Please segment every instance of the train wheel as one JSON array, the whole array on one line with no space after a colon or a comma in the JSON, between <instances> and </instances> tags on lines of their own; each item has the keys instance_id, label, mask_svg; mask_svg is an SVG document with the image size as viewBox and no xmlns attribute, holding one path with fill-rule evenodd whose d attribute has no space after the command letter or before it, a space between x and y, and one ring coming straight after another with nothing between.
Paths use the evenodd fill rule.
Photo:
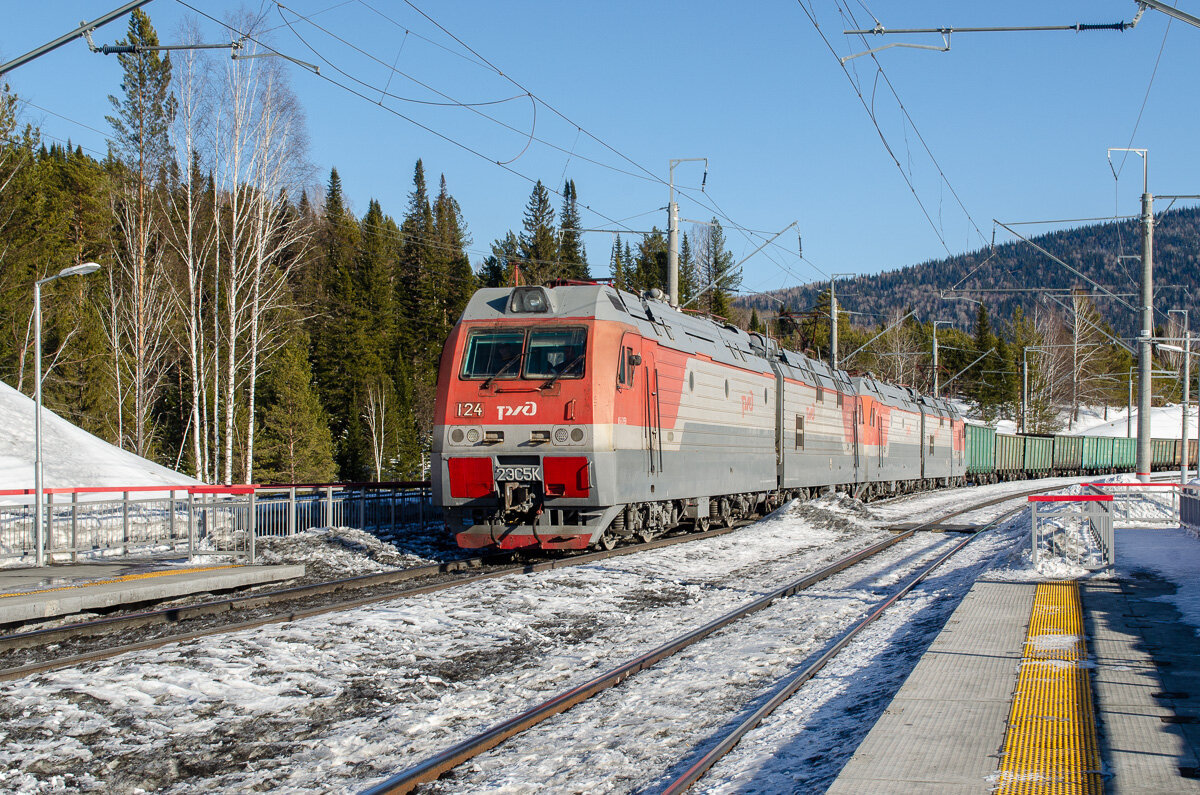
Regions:
<instances>
[{"instance_id":1,"label":"train wheel","mask_svg":"<svg viewBox=\"0 0 1200 795\"><path fill-rule=\"evenodd\" d=\"M615 548L618 540L615 535L606 530L602 534L597 543L598 548L605 551L609 551Z\"/></svg>"},{"instance_id":2,"label":"train wheel","mask_svg":"<svg viewBox=\"0 0 1200 795\"><path fill-rule=\"evenodd\" d=\"M697 517L694 521L694 527L696 532L706 532L710 526L710 521L709 517Z\"/></svg>"}]
</instances>

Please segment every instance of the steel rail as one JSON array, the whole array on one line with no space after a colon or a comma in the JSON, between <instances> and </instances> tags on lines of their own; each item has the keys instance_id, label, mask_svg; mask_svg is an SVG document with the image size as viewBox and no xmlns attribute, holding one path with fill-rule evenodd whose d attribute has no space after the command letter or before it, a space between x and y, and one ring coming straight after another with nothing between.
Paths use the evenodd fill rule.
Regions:
<instances>
[{"instance_id":1,"label":"steel rail","mask_svg":"<svg viewBox=\"0 0 1200 795\"><path fill-rule=\"evenodd\" d=\"M558 559L503 567L495 570L468 575L451 580L308 608L281 611L267 616L95 650L0 670L0 682L113 657L128 652L151 649L171 644L351 609L378 602L427 594L515 573L526 574L586 564L610 558L728 534L755 521L751 519L738 521L729 527L660 538L647 542ZM0 651L23 649L121 630L185 621L240 609L250 609L343 590L360 589L473 568L490 559L507 556L512 553L489 555L427 566L353 577L262 593L241 595L188 605L94 620L0 637ZM1049 489L1041 488L1001 496L962 508L903 531L938 530L940 524L953 517Z\"/></svg>"},{"instance_id":2,"label":"steel rail","mask_svg":"<svg viewBox=\"0 0 1200 795\"><path fill-rule=\"evenodd\" d=\"M1023 509L1018 507L1003 514L961 540L851 628L816 660L787 682L783 688L731 731L713 748L674 781L661 791L662 795L678 795L686 791L738 744L743 737L759 725L818 673L865 629L933 572L977 537Z\"/></svg>"},{"instance_id":3,"label":"steel rail","mask_svg":"<svg viewBox=\"0 0 1200 795\"><path fill-rule=\"evenodd\" d=\"M648 542L565 558L508 566L440 582L313 607L284 611L267 616L77 654L0 670L0 682L108 658L127 652L156 648L175 643L356 608L383 601L426 594L516 573L527 574L581 565L606 559L727 534L756 520L741 520L728 527L658 539ZM465 565L454 568L454 564L472 564L491 556L315 584L261 594L251 594L198 604L33 631L0 638L0 648L23 648L125 628L153 625L173 620L169 615L190 611L189 618L286 601L348 588L362 588L394 581L439 573L440 567L451 566L451 572L470 567Z\"/></svg>"},{"instance_id":4,"label":"steel rail","mask_svg":"<svg viewBox=\"0 0 1200 795\"><path fill-rule=\"evenodd\" d=\"M451 770L507 740L619 683L731 624L766 607L782 598L793 595L926 529L935 529L948 519L997 504L1064 487L1069 483L1011 493L960 508L903 531L854 553L816 572L782 587L661 646L525 711L412 766L377 784L362 791L362 795L388 795L411 792L420 784L432 782ZM931 571L985 530L1023 508L1016 508L991 521L956 544L954 548L884 605L889 605L912 588Z\"/></svg>"},{"instance_id":5,"label":"steel rail","mask_svg":"<svg viewBox=\"0 0 1200 795\"><path fill-rule=\"evenodd\" d=\"M917 529L912 529L897 534L857 551L814 573L792 582L600 675L494 726L363 791L363 795L390 795L412 792L419 784L432 782L447 772L541 722L574 706L706 638L721 629L769 606L778 600L795 594L914 535Z\"/></svg>"}]
</instances>

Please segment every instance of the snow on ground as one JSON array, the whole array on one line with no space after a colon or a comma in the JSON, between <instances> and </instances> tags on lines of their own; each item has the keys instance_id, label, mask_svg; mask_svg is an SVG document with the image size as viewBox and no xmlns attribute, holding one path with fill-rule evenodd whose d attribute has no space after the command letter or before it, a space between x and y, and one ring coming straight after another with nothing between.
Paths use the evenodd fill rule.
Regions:
<instances>
[{"instance_id":1,"label":"snow on ground","mask_svg":"<svg viewBox=\"0 0 1200 795\"><path fill-rule=\"evenodd\" d=\"M191 485L199 481L118 448L81 429L43 406L42 425L43 481L45 487L104 486ZM34 485L34 401L5 383L0 381L0 489L32 489Z\"/></svg>"},{"instance_id":2,"label":"snow on ground","mask_svg":"<svg viewBox=\"0 0 1200 795\"><path fill-rule=\"evenodd\" d=\"M819 792L827 788L864 738L980 573L1009 563L1019 551L1024 526L1017 517L980 536L873 624L807 685L750 734L697 785L695 792L735 793ZM708 749L697 748L695 759Z\"/></svg>"},{"instance_id":3,"label":"snow on ground","mask_svg":"<svg viewBox=\"0 0 1200 795\"><path fill-rule=\"evenodd\" d=\"M775 516L729 535L568 569L500 578L447 591L141 653L0 685L0 790L165 788L169 791L279 789L298 791L352 790L472 734L504 717L671 637L885 535L843 512L822 510L819 503L783 508Z\"/></svg>"},{"instance_id":4,"label":"snow on ground","mask_svg":"<svg viewBox=\"0 0 1200 795\"><path fill-rule=\"evenodd\" d=\"M1080 407L1077 420L1071 422L1070 411L1059 411L1058 419L1062 429L1059 433L1081 436L1137 436L1137 410L1133 411L1128 421L1126 407L1085 406ZM1181 408L1177 403L1152 408L1151 416L1152 438L1180 438L1182 421ZM974 406L964 401L954 400L954 404L961 413L975 422L984 422L977 418ZM999 432L1009 434L1017 433L1017 424L1014 420L1001 419L993 423ZM1197 410L1193 407L1189 412L1189 438L1197 438L1198 427Z\"/></svg>"},{"instance_id":5,"label":"snow on ground","mask_svg":"<svg viewBox=\"0 0 1200 795\"><path fill-rule=\"evenodd\" d=\"M256 543L258 562L265 565L288 564L304 564L306 578L324 580L425 565L435 562L426 558L402 552L393 545L361 530L349 528L324 528L310 530L290 536L262 537Z\"/></svg>"},{"instance_id":6,"label":"snow on ground","mask_svg":"<svg viewBox=\"0 0 1200 795\"><path fill-rule=\"evenodd\" d=\"M1022 490L1028 483L970 488L864 506L843 496L786 506L767 519L723 536L566 569L502 578L334 614L131 654L0 685L0 789L18 792L159 789L169 792L271 790L298 792L355 791L685 631L887 535L886 525L933 515L965 500ZM573 739L567 744L551 725L498 750L504 765L478 763L440 790L532 792L564 787L555 771L582 770L583 791L621 791L658 784L678 751L701 753L717 727L754 704L908 576L904 572L961 537L951 534L920 534L890 549L876 566L849 570L707 640L686 653L561 716ZM804 732L771 753L793 761L773 767L752 756L709 786L739 788L751 777L763 791L815 789L832 779L977 575L986 567L1027 560L1028 515L975 539L963 553L890 612L787 707ZM296 549L276 554L319 555L320 548L368 541L326 531L295 537Z\"/></svg>"}]
</instances>

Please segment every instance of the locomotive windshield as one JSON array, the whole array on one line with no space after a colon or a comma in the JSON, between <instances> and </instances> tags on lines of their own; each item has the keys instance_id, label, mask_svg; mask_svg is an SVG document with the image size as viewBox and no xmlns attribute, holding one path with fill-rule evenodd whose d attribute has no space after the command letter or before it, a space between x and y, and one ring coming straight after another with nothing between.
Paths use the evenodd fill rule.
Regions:
<instances>
[{"instance_id":1,"label":"locomotive windshield","mask_svg":"<svg viewBox=\"0 0 1200 795\"><path fill-rule=\"evenodd\" d=\"M505 378L517 378L521 368L517 366L522 354L525 340L525 329L505 329L503 330L479 330L471 332L467 344L463 366L462 377L468 379Z\"/></svg>"},{"instance_id":2,"label":"locomotive windshield","mask_svg":"<svg viewBox=\"0 0 1200 795\"><path fill-rule=\"evenodd\" d=\"M580 378L584 372L584 358L586 338L586 330L581 328L569 328L565 329L536 329L531 331L524 370L524 378Z\"/></svg>"},{"instance_id":3,"label":"locomotive windshield","mask_svg":"<svg viewBox=\"0 0 1200 795\"><path fill-rule=\"evenodd\" d=\"M585 370L586 328L480 329L471 331L466 344L461 375L463 379L517 379L582 378Z\"/></svg>"}]
</instances>

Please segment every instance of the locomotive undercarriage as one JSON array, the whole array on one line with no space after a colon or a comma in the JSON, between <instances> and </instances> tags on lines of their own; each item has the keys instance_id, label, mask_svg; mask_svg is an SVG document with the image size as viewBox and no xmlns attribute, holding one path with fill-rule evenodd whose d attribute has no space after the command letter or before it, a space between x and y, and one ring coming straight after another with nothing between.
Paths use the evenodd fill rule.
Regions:
<instances>
[{"instance_id":1,"label":"locomotive undercarriage","mask_svg":"<svg viewBox=\"0 0 1200 795\"><path fill-rule=\"evenodd\" d=\"M713 527L727 527L738 521L769 513L791 499L809 500L829 492L845 492L865 501L914 492L963 485L965 478L955 477L861 483L670 500L640 502L611 506L579 507L555 507L553 499L547 507L541 484L536 482L505 482L496 484L500 503L495 506L448 509L446 518L451 525L469 525L477 542L466 546L492 545L513 549L536 546L546 549L585 549L596 537L595 546L606 550L624 542L652 540L690 521L698 533ZM596 528L604 528L597 537Z\"/></svg>"}]
</instances>

